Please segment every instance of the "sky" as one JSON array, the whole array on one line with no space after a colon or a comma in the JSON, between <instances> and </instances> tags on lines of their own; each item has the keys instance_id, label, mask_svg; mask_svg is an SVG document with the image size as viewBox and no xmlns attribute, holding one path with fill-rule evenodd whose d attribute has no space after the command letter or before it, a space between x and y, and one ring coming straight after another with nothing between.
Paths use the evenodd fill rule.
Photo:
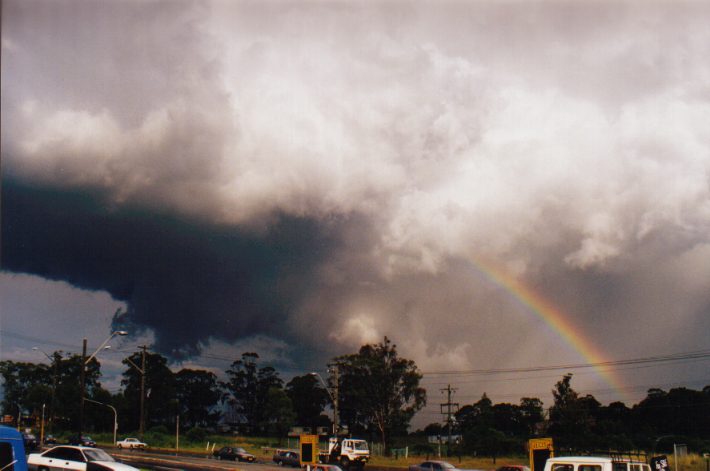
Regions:
<instances>
[{"instance_id":1,"label":"sky","mask_svg":"<svg viewBox=\"0 0 710 471\"><path fill-rule=\"evenodd\" d=\"M551 406L550 390L566 371L574 372L573 387L601 401L638 402L650 387L702 387L709 384L708 358L602 369L572 366L710 350L710 36L710 5L702 2L536 1L366 2L5 0L2 5L2 246L0 352L4 360L47 361L38 350L79 352L84 337L94 349L117 328L131 332L100 354L106 384L117 389L121 359L144 343L170 358L173 368L199 367L223 372L242 352L255 351L285 377L325 369L330 359L387 337L423 371L430 403L417 419L423 424L439 420L440 389L451 383L460 405L475 402L484 392L496 403L536 396ZM568 369L495 373L489 370L527 369L568 364Z\"/></svg>"}]
</instances>

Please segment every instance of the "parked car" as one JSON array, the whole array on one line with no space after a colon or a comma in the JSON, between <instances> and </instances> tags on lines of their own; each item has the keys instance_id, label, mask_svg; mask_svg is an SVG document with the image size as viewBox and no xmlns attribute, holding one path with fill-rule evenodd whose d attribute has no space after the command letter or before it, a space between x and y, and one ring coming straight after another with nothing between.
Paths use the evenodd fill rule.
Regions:
<instances>
[{"instance_id":1,"label":"parked car","mask_svg":"<svg viewBox=\"0 0 710 471\"><path fill-rule=\"evenodd\" d=\"M37 439L34 434L22 432L23 441L26 452L33 451L37 449L39 444Z\"/></svg>"},{"instance_id":2,"label":"parked car","mask_svg":"<svg viewBox=\"0 0 710 471\"><path fill-rule=\"evenodd\" d=\"M139 471L137 468L118 462L106 452L100 449L78 446L61 445L52 448L42 453L31 453L27 459L29 470L50 470L59 469L77 471L85 471L89 468L110 471ZM93 466L88 466L90 462Z\"/></svg>"},{"instance_id":3,"label":"parked car","mask_svg":"<svg viewBox=\"0 0 710 471\"><path fill-rule=\"evenodd\" d=\"M409 471L445 471L457 469L454 465L444 461L426 461L418 465L409 465Z\"/></svg>"},{"instance_id":4,"label":"parked car","mask_svg":"<svg viewBox=\"0 0 710 471\"><path fill-rule=\"evenodd\" d=\"M49 434L45 436L44 441L43 441L45 445L55 445L57 444L57 440L53 435Z\"/></svg>"},{"instance_id":5,"label":"parked car","mask_svg":"<svg viewBox=\"0 0 710 471\"><path fill-rule=\"evenodd\" d=\"M147 444L138 440L137 438L127 438L117 442L116 445L119 449L125 448L132 449L145 449L147 446Z\"/></svg>"},{"instance_id":6,"label":"parked car","mask_svg":"<svg viewBox=\"0 0 710 471\"><path fill-rule=\"evenodd\" d=\"M256 457L248 452L243 448L239 447L233 447L225 446L213 452L214 457L221 460L230 460L244 462L252 462L256 461Z\"/></svg>"},{"instance_id":7,"label":"parked car","mask_svg":"<svg viewBox=\"0 0 710 471\"><path fill-rule=\"evenodd\" d=\"M69 436L68 443L70 445L79 446L92 447L96 447L96 442L88 436L83 435L81 436L77 435Z\"/></svg>"},{"instance_id":8,"label":"parked car","mask_svg":"<svg viewBox=\"0 0 710 471\"><path fill-rule=\"evenodd\" d=\"M528 466L520 465L504 465L497 468L496 471L530 471L530 469Z\"/></svg>"},{"instance_id":9,"label":"parked car","mask_svg":"<svg viewBox=\"0 0 710 471\"><path fill-rule=\"evenodd\" d=\"M311 467L311 471L344 471L338 465L328 464L318 464Z\"/></svg>"},{"instance_id":10,"label":"parked car","mask_svg":"<svg viewBox=\"0 0 710 471\"><path fill-rule=\"evenodd\" d=\"M300 456L298 453L291 451L277 450L273 457L273 461L280 466L285 466L300 467Z\"/></svg>"}]
</instances>

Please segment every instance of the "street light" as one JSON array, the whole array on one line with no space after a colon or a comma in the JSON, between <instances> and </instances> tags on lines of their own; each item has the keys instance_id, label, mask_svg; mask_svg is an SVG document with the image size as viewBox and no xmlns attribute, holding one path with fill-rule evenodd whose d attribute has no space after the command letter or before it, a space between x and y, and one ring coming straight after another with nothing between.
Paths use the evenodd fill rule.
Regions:
<instances>
[{"instance_id":1,"label":"street light","mask_svg":"<svg viewBox=\"0 0 710 471\"><path fill-rule=\"evenodd\" d=\"M321 376L318 372L311 372L310 375L318 378L323 385L327 393L331 399L333 404L333 433L337 438L337 435L339 428L338 401L338 371L337 366L334 366L333 371L334 372L335 388L334 387L335 394L331 393L330 389Z\"/></svg>"},{"instance_id":2,"label":"street light","mask_svg":"<svg viewBox=\"0 0 710 471\"><path fill-rule=\"evenodd\" d=\"M84 398L84 400L111 408L114 414L113 440L113 444L115 445L117 441L117 413L116 408L108 404L103 403L88 398Z\"/></svg>"},{"instance_id":3,"label":"street light","mask_svg":"<svg viewBox=\"0 0 710 471\"><path fill-rule=\"evenodd\" d=\"M85 337L83 340L82 358L81 369L81 395L80 408L79 431L79 436L81 436L83 429L85 392L86 388L86 367L91 360L96 356L98 352L102 350L111 339L116 335L123 336L127 335L128 331L113 331L109 337L105 339L97 349L86 360L87 340Z\"/></svg>"},{"instance_id":4,"label":"street light","mask_svg":"<svg viewBox=\"0 0 710 471\"><path fill-rule=\"evenodd\" d=\"M53 426L55 407L55 399L57 383L58 375L58 359L51 356L37 346L36 346L31 348L34 351L38 351L45 355L51 362L53 367L53 381L50 404L49 421L49 429L51 433ZM59 351L60 356L62 351Z\"/></svg>"}]
</instances>

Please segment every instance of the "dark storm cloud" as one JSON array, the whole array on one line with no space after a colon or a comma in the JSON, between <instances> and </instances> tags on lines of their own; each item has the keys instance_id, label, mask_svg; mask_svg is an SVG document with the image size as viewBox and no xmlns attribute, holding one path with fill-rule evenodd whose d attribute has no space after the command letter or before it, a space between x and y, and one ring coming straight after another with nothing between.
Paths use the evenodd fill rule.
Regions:
<instances>
[{"instance_id":1,"label":"dark storm cloud","mask_svg":"<svg viewBox=\"0 0 710 471\"><path fill-rule=\"evenodd\" d=\"M259 234L206 224L182 221L171 216L129 207L109 211L98 195L26 186L10 180L3 183L2 244L4 270L36 274L48 279L67 281L80 288L108 291L115 299L125 301L129 307L129 312L117 321L155 330L158 350L176 356L194 354L199 341L206 342L211 338L230 342L240 338L261 334L273 334L288 338L290 333L283 329L283 319L288 317L290 306L296 303L312 282L312 271L337 245L337 234L328 234L322 225L310 220L284 217L263 233Z\"/></svg>"},{"instance_id":2,"label":"dark storm cloud","mask_svg":"<svg viewBox=\"0 0 710 471\"><path fill-rule=\"evenodd\" d=\"M611 358L642 356L660 344L675 352L704 345L710 281L710 105L707 78L710 73L710 8L700 3L593 2L310 3L256 2L85 2L5 1L3 16L3 247L5 269L67 281L76 286L105 291L128 304L127 321L155 332L160 349L180 355L223 341L229 346L261 334L294 342L293 356L317 349L340 353L389 334L423 368L448 369L558 362L580 356L506 289L488 280L476 263L481 260L521 282L560 309L580 331ZM629 342L628 331L643 340Z\"/></svg>"}]
</instances>

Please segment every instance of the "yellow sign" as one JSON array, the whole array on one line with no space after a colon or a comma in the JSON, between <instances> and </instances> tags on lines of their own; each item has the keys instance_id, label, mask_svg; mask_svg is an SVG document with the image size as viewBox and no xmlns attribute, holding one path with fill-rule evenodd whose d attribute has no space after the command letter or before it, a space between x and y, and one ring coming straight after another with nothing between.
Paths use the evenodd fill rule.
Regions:
<instances>
[{"instance_id":1,"label":"yellow sign","mask_svg":"<svg viewBox=\"0 0 710 471\"><path fill-rule=\"evenodd\" d=\"M554 456L553 442L551 438L540 438L536 439L530 439L528 443L530 464L531 471L543 471L547 459Z\"/></svg>"},{"instance_id":2,"label":"yellow sign","mask_svg":"<svg viewBox=\"0 0 710 471\"><path fill-rule=\"evenodd\" d=\"M318 441L319 439L317 435L300 435L300 462L301 466L308 465L313 465L317 463L318 459Z\"/></svg>"}]
</instances>

